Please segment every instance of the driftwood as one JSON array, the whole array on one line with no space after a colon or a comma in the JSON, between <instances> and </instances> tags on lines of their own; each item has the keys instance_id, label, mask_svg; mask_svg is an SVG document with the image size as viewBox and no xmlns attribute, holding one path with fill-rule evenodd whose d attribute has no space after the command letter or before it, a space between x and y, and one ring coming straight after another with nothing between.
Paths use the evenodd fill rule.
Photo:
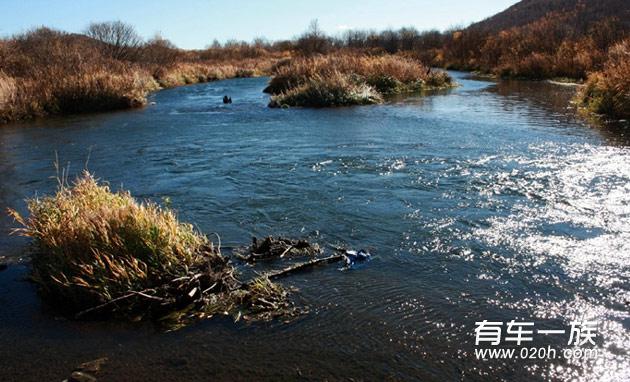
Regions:
<instances>
[{"instance_id":1,"label":"driftwood","mask_svg":"<svg viewBox=\"0 0 630 382\"><path fill-rule=\"evenodd\" d=\"M340 261L344 259L344 255L338 254L312 260L306 262L295 264L280 270L273 271L263 274L263 277L267 277L271 280L277 279L291 274L306 270L321 264L327 263L331 263Z\"/></svg>"},{"instance_id":2,"label":"driftwood","mask_svg":"<svg viewBox=\"0 0 630 382\"><path fill-rule=\"evenodd\" d=\"M182 309L193 304L203 307L208 299L221 293L228 293L239 288L241 284L236 278L234 274L235 269L229 264L227 259L222 257L209 257L208 262L195 269L190 269L187 275L174 278L154 287L138 291L132 290L103 303L78 312L73 316L77 319L96 313L112 313L118 311L143 315L151 315L157 318ZM117 303L125 303L118 307Z\"/></svg>"}]
</instances>

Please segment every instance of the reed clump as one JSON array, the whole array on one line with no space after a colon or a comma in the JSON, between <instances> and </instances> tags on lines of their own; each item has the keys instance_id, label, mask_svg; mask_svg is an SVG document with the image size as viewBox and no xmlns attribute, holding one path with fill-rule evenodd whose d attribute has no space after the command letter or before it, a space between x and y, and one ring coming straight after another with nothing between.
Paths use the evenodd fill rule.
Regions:
<instances>
[{"instance_id":1,"label":"reed clump","mask_svg":"<svg viewBox=\"0 0 630 382\"><path fill-rule=\"evenodd\" d=\"M445 72L432 70L418 62L408 58L392 55L374 56L358 54L343 54L311 57L298 57L280 63L273 68L273 76L265 90L273 95L270 106L311 106L318 107L368 104L381 102L384 95L420 91L428 89L443 88L454 86L452 80Z\"/></svg>"},{"instance_id":2,"label":"reed clump","mask_svg":"<svg viewBox=\"0 0 630 382\"><path fill-rule=\"evenodd\" d=\"M90 173L84 172L71 186L62 182L54 195L27 200L29 216L25 218L13 210L8 211L22 227L17 232L34 240L34 247L32 279L37 283L44 298L63 311L78 317L112 315L133 318L149 317L154 318L177 317L177 321L190 316L206 316L218 313L272 316L288 306L283 288L266 280L255 280L245 284L238 281L234 275L234 268L212 243L190 225L179 221L173 211L149 202L138 202L126 191L112 192L106 184L99 183Z\"/></svg>"},{"instance_id":3,"label":"reed clump","mask_svg":"<svg viewBox=\"0 0 630 382\"><path fill-rule=\"evenodd\" d=\"M579 92L578 99L585 110L592 113L606 115L613 118L624 119L630 119L630 39L626 39L612 47L609 51L607 60L602 71L591 73L583 89Z\"/></svg>"}]
</instances>

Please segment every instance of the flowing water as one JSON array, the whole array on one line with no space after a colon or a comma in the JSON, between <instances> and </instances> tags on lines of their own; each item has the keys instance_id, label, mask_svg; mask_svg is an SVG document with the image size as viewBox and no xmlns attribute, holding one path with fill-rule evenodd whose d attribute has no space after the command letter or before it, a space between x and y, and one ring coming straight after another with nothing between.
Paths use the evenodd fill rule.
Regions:
<instances>
[{"instance_id":1,"label":"flowing water","mask_svg":"<svg viewBox=\"0 0 630 382\"><path fill-rule=\"evenodd\" d=\"M141 110L45 120L0 128L0 205L25 210L23 198L53 191L55 151L74 175L86 165L115 188L122 186L138 197L161 201L167 196L182 220L193 222L203 233L219 232L224 247L248 243L252 235L284 235L372 250L375 259L361 268L341 273L335 265L286 278L282 283L299 289L293 297L310 311L292 322L235 323L224 317L202 321L175 332L161 332L151 325L66 321L40 302L33 286L23 280L29 270L24 255L29 242L7 234L14 225L5 215L0 218L0 254L14 264L0 274L0 380L63 380L77 364L103 356L110 358L102 380L440 380L630 380L630 152L627 127L594 127L576 118L569 104L573 88L534 82L488 82L453 73L462 86L449 92L389 100L385 105L334 109L269 109L262 90L267 79L238 79L164 90L153 95L154 104ZM510 360L477 361L474 350L492 345L475 346L475 321L493 321L532 321L537 329L565 329L567 334L537 335L527 346L573 349L567 345L571 320L597 320L596 359ZM226 93L235 101L230 106L220 103ZM499 347L521 347L503 342Z\"/></svg>"}]
</instances>

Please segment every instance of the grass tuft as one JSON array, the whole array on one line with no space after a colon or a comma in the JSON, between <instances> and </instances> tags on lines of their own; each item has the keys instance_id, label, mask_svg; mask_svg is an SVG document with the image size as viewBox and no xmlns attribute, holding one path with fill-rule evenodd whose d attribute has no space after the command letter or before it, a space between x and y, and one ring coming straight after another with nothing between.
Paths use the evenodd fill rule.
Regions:
<instances>
[{"instance_id":1,"label":"grass tuft","mask_svg":"<svg viewBox=\"0 0 630 382\"><path fill-rule=\"evenodd\" d=\"M107 185L99 184L93 176L86 172L72 186L61 186L55 195L28 200L29 217L25 219L15 212L10 212L23 226L18 232L33 239L36 247L36 254L33 259L33 279L41 286L44 293L56 300L63 301L75 309L82 309L103 303L131 290L142 290L160 285L171 278L185 275L189 269L199 266L205 259L201 254L204 248L211 245L205 237L195 232L189 224L179 223L173 212L152 203L139 203L127 192L111 192Z\"/></svg>"},{"instance_id":2,"label":"grass tuft","mask_svg":"<svg viewBox=\"0 0 630 382\"><path fill-rule=\"evenodd\" d=\"M218 312L237 315L246 310L254 315L265 313L270 317L287 306L286 293L281 286L260 279L244 285L234 277L235 270L206 237L194 230L190 224L179 222L174 212L150 202L138 202L126 191L112 192L106 184L99 183L90 173L86 172L72 184L67 186L62 181L55 195L27 200L29 215L26 219L13 210L8 211L22 226L16 232L33 239L35 250L32 261L33 268L32 279L37 283L44 298L63 311L80 316L86 314L99 316L113 314L130 318L141 317L162 318L171 315L179 318L210 314Z\"/></svg>"}]
</instances>

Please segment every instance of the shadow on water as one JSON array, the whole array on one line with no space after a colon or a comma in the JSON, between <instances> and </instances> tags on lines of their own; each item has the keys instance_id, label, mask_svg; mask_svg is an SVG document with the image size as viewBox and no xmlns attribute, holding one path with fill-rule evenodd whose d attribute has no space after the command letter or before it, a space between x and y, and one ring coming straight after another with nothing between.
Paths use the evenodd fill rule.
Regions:
<instances>
[{"instance_id":1,"label":"shadow on water","mask_svg":"<svg viewBox=\"0 0 630 382\"><path fill-rule=\"evenodd\" d=\"M489 91L494 91L505 100L504 109L509 112L523 103L529 104L543 113L542 118L555 118L562 124L573 124L577 123L594 129L606 139L611 145L630 146L630 123L625 121L606 121L584 116L577 112L575 100L578 87L574 86L554 84L544 81L501 80Z\"/></svg>"},{"instance_id":2,"label":"shadow on water","mask_svg":"<svg viewBox=\"0 0 630 382\"><path fill-rule=\"evenodd\" d=\"M65 321L42 307L32 285L24 281L27 265L14 265L0 273L0 351L2 380L62 380L79 363L105 356L110 358L104 380L341 380L349 377L359 380L625 380L630 369L625 347L630 339L628 308L630 269L630 151L611 129L594 128L568 108L572 89L539 82L481 81L453 71L461 86L450 91L388 100L385 105L318 110L266 108L265 78L229 80L165 90L151 96L156 104L141 110L39 121L0 128L0 203L24 211L23 197L54 191L52 163L56 150L73 175L82 169L89 151L91 170L117 188L122 185L138 197L157 200L168 196L181 219L195 223L203 232L220 232L224 245L248 243L251 235L279 234L372 249L376 259L360 269L342 273L333 266L287 279L285 283L301 290L295 297L311 311L293 323L234 324L222 318L200 322L178 332L162 334L149 325ZM475 360L474 323L483 319L535 321L542 329L565 329L574 318L599 320L598 360L501 360L482 362ZM5 235L15 223L0 217L0 254L15 259L27 250L26 241ZM567 337L537 337L532 346L565 349ZM235 102L224 107L221 97L228 93Z\"/></svg>"}]
</instances>

